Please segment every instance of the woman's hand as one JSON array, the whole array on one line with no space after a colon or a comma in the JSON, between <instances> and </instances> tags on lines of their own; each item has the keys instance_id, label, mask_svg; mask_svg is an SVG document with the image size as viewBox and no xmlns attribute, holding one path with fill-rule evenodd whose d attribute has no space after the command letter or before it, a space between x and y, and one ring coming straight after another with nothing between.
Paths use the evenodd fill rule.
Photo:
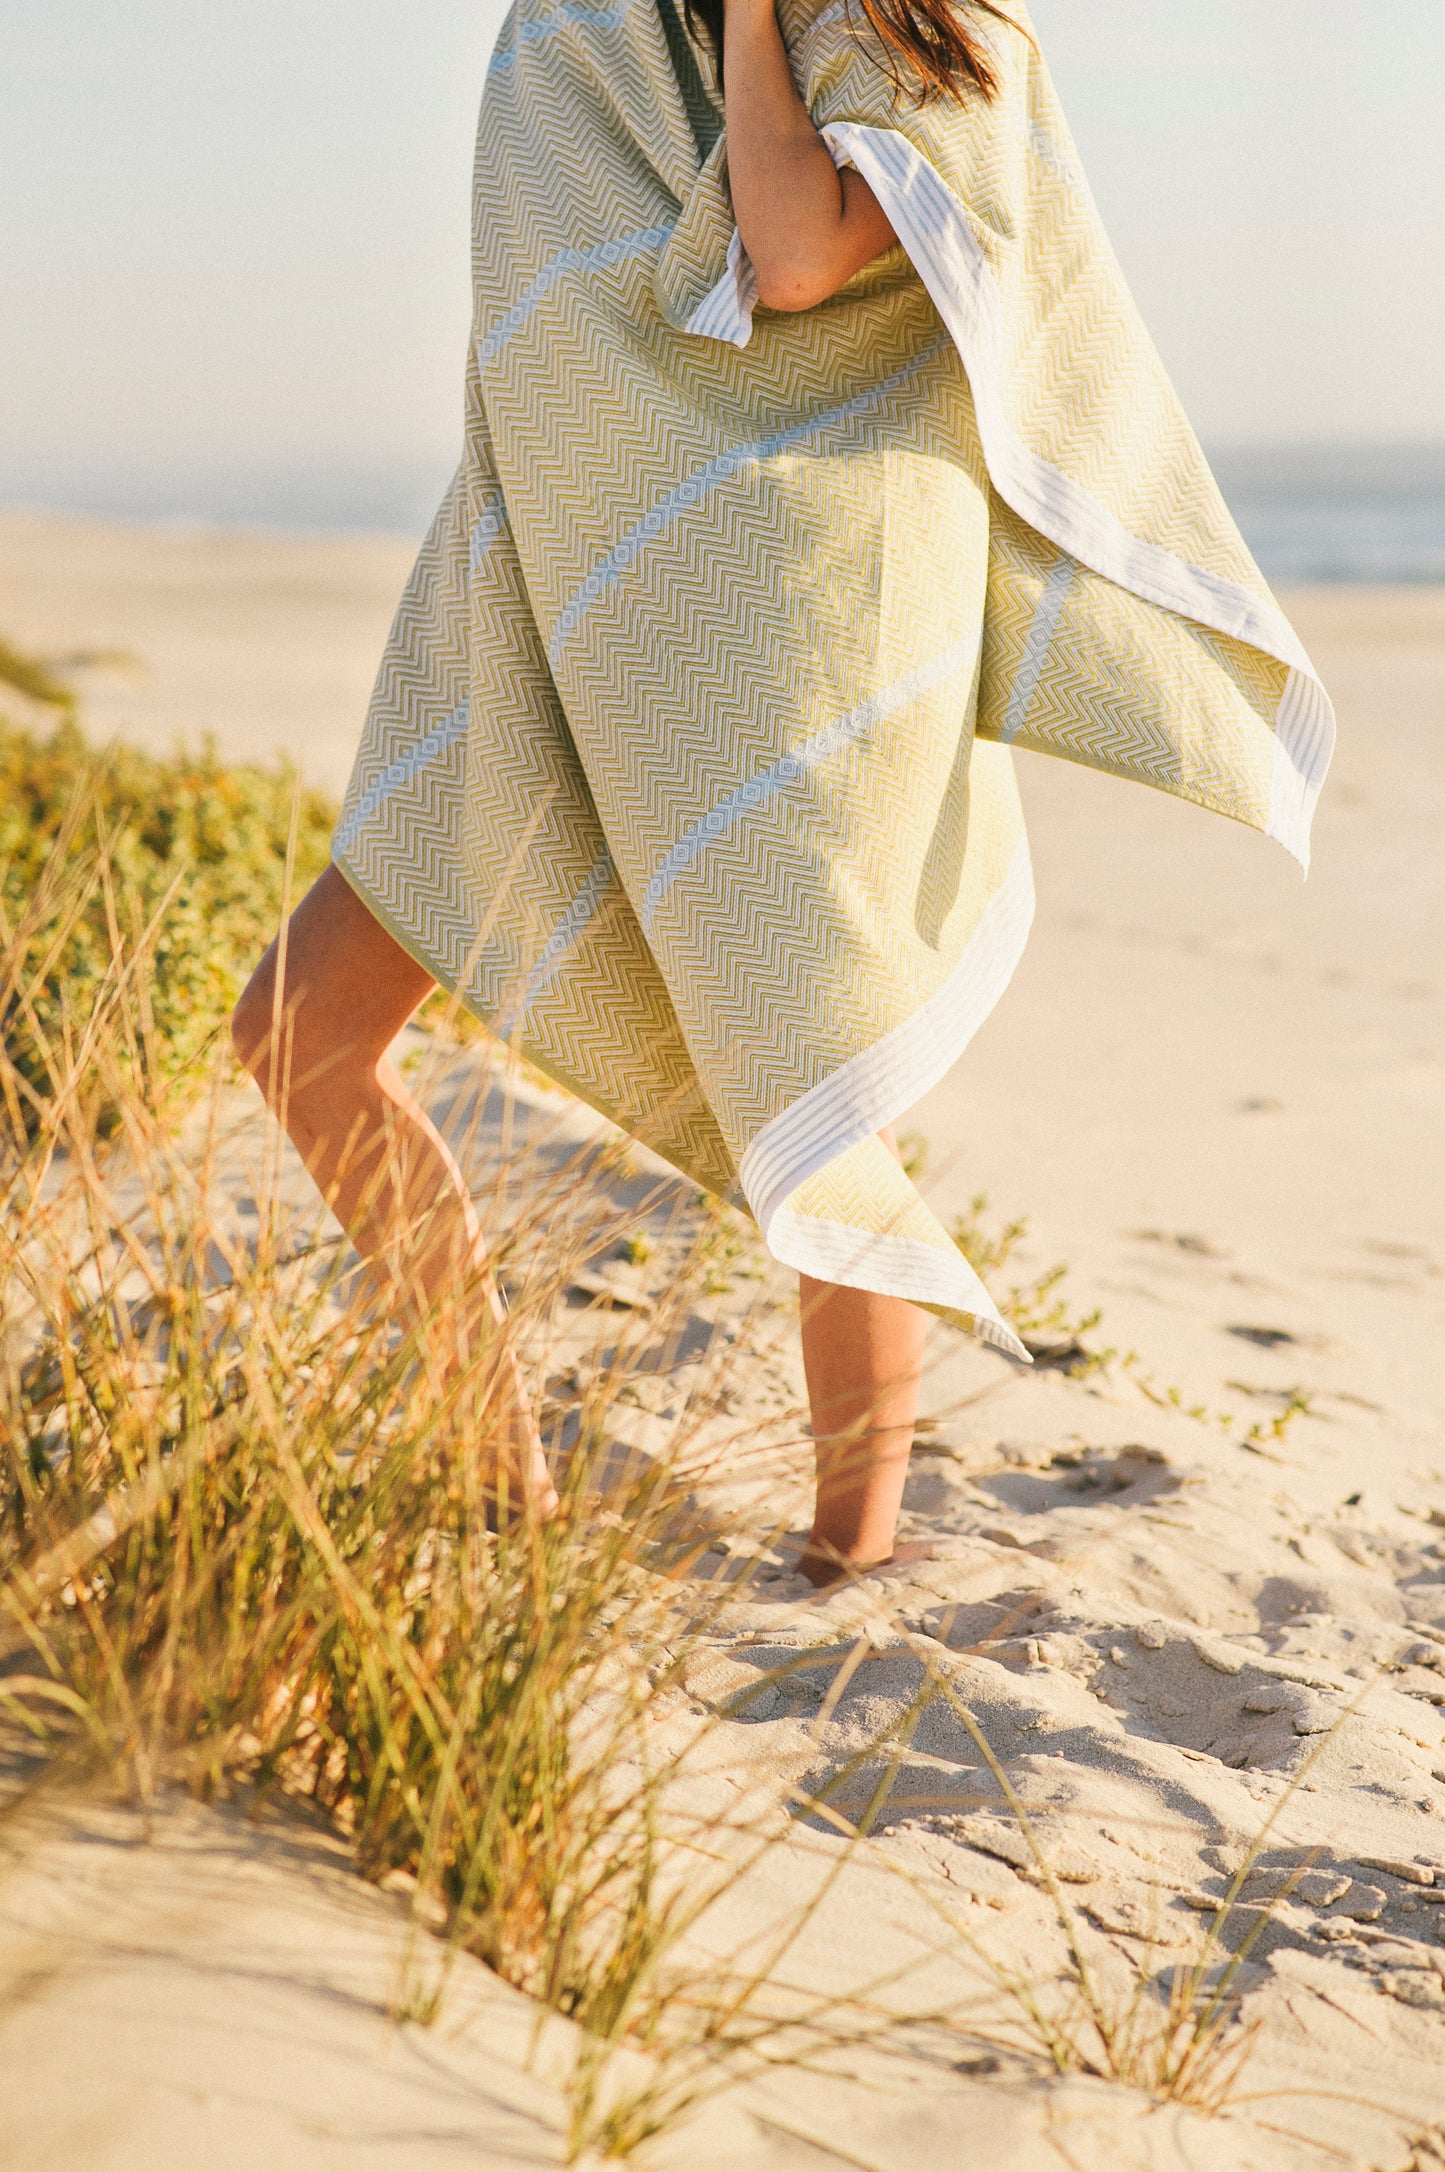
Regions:
<instances>
[{"instance_id":1,"label":"woman's hand","mask_svg":"<svg viewBox=\"0 0 1445 2172\"><path fill-rule=\"evenodd\" d=\"M759 300L768 309L802 312L832 295L857 271L893 244L895 233L867 183L853 169L838 170L810 118L793 79L772 0L725 0L724 69L729 175L735 219L756 274Z\"/></svg>"}]
</instances>

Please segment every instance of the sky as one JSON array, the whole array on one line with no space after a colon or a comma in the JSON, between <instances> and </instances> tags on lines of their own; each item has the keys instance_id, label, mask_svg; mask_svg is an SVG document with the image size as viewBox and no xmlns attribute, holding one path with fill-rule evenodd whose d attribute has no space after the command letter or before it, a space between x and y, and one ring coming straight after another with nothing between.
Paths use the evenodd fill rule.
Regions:
<instances>
[{"instance_id":1,"label":"sky","mask_svg":"<svg viewBox=\"0 0 1445 2172\"><path fill-rule=\"evenodd\" d=\"M413 525L439 493L456 455L467 321L468 177L483 68L503 12L496 0L130 0L0 1L0 496L118 511ZM1445 440L1445 3L1427 0L1034 0L1034 16L1118 253L1198 429L1210 446Z\"/></svg>"}]
</instances>

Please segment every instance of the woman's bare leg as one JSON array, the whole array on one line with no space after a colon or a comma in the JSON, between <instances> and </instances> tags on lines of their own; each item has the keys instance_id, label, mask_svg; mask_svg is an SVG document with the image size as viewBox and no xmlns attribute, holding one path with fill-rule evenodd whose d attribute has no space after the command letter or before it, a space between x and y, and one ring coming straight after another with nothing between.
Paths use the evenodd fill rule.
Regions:
<instances>
[{"instance_id":1,"label":"woman's bare leg","mask_svg":"<svg viewBox=\"0 0 1445 2172\"><path fill-rule=\"evenodd\" d=\"M451 1340L441 1362L463 1365L502 1321L503 1310L475 1212L455 1157L385 1056L390 1043L435 984L379 923L332 865L301 901L285 932L283 986L281 939L271 945L239 1002L233 1022L234 1044L333 1210L394 1301L417 1318L444 1315ZM543 1507L553 1499L539 1437L515 1358L508 1355L504 1376L509 1403L499 1442L501 1465L535 1491Z\"/></svg>"},{"instance_id":2,"label":"woman's bare leg","mask_svg":"<svg viewBox=\"0 0 1445 2172\"><path fill-rule=\"evenodd\" d=\"M892 1559L920 1395L926 1326L924 1313L905 1300L855 1288L824 1283L805 1275L799 1277L803 1354L811 1410L817 1477L814 1526L798 1566L817 1585ZM891 1128L879 1136L896 1158L897 1146Z\"/></svg>"}]
</instances>

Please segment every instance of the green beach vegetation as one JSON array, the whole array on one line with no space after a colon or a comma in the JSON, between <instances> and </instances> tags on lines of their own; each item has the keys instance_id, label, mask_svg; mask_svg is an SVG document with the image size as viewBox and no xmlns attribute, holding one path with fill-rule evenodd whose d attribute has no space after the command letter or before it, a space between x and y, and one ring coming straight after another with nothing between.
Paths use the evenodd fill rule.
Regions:
<instances>
[{"instance_id":1,"label":"green beach vegetation","mask_svg":"<svg viewBox=\"0 0 1445 2172\"><path fill-rule=\"evenodd\" d=\"M157 757L123 746L94 751L80 732L70 688L51 668L0 642L0 935L8 954L0 1011L13 1085L33 1127L78 1039L118 1002L117 953L146 960L133 988L140 1031L130 1055L144 1066L133 1082L155 1097L198 1092L206 1056L278 919L285 882L296 895L326 864L335 809L323 794L302 788L287 769L223 764L209 745L197 756ZM115 1109L97 1101L93 1076L71 1071L71 1083L95 1123L112 1124ZM6 688L57 721L52 726L12 720L3 714Z\"/></svg>"},{"instance_id":2,"label":"green beach vegetation","mask_svg":"<svg viewBox=\"0 0 1445 2172\"><path fill-rule=\"evenodd\" d=\"M366 1285L319 1206L298 1210L248 1084L238 1083L224 1025L242 978L292 896L324 862L333 809L286 773L86 747L65 689L39 666L0 649L0 677L56 724L0 723L0 1739L13 1773L118 1785L137 1800L178 1782L202 1795L304 1800L349 1839L359 1869L412 1895L416 1957L398 2011L425 2020L438 2010L451 1953L469 1951L584 2033L572 2080L572 2150L624 2155L733 2072L885 2032L899 2014L785 1993L777 1971L812 1902L741 1966L689 1955L689 1934L712 1904L812 1809L862 1850L892 1777L856 1828L812 1798L743 1816L686 1812L685 1761L730 1708L700 1709L688 1675L776 1535L732 1530L695 1508L706 1455L746 1455L758 1425L744 1413L726 1441L716 1423L734 1397L718 1366L700 1364L651 1454L616 1452L618 1408L661 1363L718 1277L716 1230L704 1213L687 1244L663 1248L659 1291L561 1393L548 1365L555 1319L600 1246L624 1239L634 1267L655 1253L578 1164L509 1167L481 1209L557 1459L563 1513L548 1522L488 1494L486 1442L502 1400L501 1333L461 1354L460 1304L406 1328L402 1292ZM1016 2019L1003 2038L1053 2072L1083 2070L1212 2109L1229 2095L1241 2051L1213 1933L1162 2005L1147 1973L1117 2013L1094 1983L1073 1905L1051 1884L1065 1940L1038 1982L992 1973ZM922 1698L877 1745L891 1777L926 1704L958 1695L931 1663ZM652 2052L651 2079L619 2089L607 2067L619 2045ZM982 1201L961 1238L999 1264L1021 1232L981 1235Z\"/></svg>"}]
</instances>

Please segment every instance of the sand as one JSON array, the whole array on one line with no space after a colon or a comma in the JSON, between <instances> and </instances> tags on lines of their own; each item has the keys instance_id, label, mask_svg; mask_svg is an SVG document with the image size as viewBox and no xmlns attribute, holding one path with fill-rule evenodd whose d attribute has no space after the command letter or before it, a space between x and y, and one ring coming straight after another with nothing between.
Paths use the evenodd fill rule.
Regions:
<instances>
[{"instance_id":1,"label":"sand","mask_svg":"<svg viewBox=\"0 0 1445 2172\"><path fill-rule=\"evenodd\" d=\"M36 653L81 661L74 674L90 733L100 742L116 736L160 754L210 734L231 759L269 761L282 754L296 762L308 780L338 794L344 786L387 627L416 549L412 539L380 535L317 536L227 529L180 521L142 527L29 509L0 509L0 615L7 639Z\"/></svg>"},{"instance_id":2,"label":"sand","mask_svg":"<svg viewBox=\"0 0 1445 2172\"><path fill-rule=\"evenodd\" d=\"M926 1189L950 1213L979 1193L1032 1224L1003 1285L1067 1262L1070 1304L1104 1314L1085 1340L1116 1355L1084 1379L1032 1373L939 1330L905 1522L935 1557L820 1599L789 1572L807 1491L797 1447L750 1459L702 1488L702 1512L793 1528L661 1727L719 1713L694 1790L761 1803L828 1783L902 1712L930 1666L977 1719L1031 1814L1104 1969L1158 1968L1191 1952L1242 1853L1307 1765L1268 1837L1254 1899L1310 1854L1312 1867L1254 1944L1241 1981L1258 2036L1239 2102L1212 2119L1094 2081L1051 2082L1002 2040L977 1950L1024 1969L1062 1955L1055 1912L959 1711L937 1699L923 1716L867 1848L801 1821L698 1934L723 1953L837 1872L788 1969L835 1992L900 1967L897 2009L953 2014L894 2055L859 2049L831 2074L753 2080L651 2151L658 2167L1096 2168L1402 2171L1445 2161L1445 1449L1438 1357L1445 1300L1445 1168L1441 1154L1445 592L1316 590L1286 599L1339 704L1342 739L1308 881L1263 840L1154 796L1037 759L1021 763L1039 877L1040 922L1013 989L957 1070L906 1123L927 1143ZM0 2061L23 2079L0 2158L50 2167L255 2162L244 2131L281 2166L327 2164L343 2144L388 2164L557 2162L562 2115L553 2076L526 2074L519 2004L477 1969L469 1993L495 2021L388 2030L383 2017L403 1928L323 1836L172 1806L147 1851L119 1811L55 1809L18 1837L0 1897ZM91 682L92 718L161 745L191 713L235 755L288 744L318 782L340 783L407 550L388 541L191 537L24 515L0 519L6 634L54 651L124 645L149 664L148 678ZM783 1419L801 1393L786 1281L740 1273L630 1422L639 1447L660 1442L694 1368L724 1358L731 1428ZM586 1146L593 1121L526 1087L512 1120L547 1155ZM486 1083L486 1051L464 1050L434 1089L443 1113ZM866 1760L835 1798L859 1808L877 1767ZM667 1255L640 1273L602 1262L643 1300ZM611 1316L580 1308L578 1353ZM648 1216L624 1186L619 1227Z\"/></svg>"},{"instance_id":3,"label":"sand","mask_svg":"<svg viewBox=\"0 0 1445 2172\"><path fill-rule=\"evenodd\" d=\"M10 2172L88 2165L114 2172L146 2172L171 2164L233 2172L340 2172L358 2159L414 2168L476 2163L505 2172L562 2163L566 2111L558 2091L527 2070L533 2015L529 2002L463 1955L445 2028L425 2030L390 2018L404 1979L404 1907L351 1874L339 1843L297 1815L256 1824L237 1812L179 1801L162 1804L147 1821L97 1803L57 1810L9 1833L9 1874L0 1890L6 1993L0 2159Z\"/></svg>"}]
</instances>

